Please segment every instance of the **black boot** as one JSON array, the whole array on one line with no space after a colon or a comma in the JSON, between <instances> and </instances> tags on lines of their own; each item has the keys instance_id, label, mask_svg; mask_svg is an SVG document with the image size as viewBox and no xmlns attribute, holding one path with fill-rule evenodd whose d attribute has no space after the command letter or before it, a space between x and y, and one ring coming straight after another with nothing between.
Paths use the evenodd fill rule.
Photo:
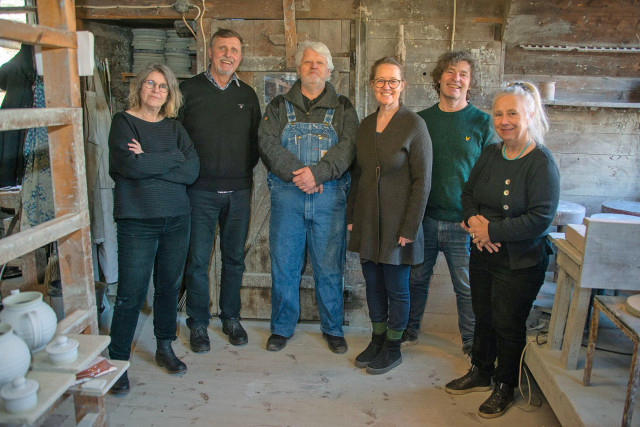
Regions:
<instances>
[{"instance_id":1,"label":"black boot","mask_svg":"<svg viewBox=\"0 0 640 427\"><path fill-rule=\"evenodd\" d=\"M380 374L384 374L402 363L402 358L400 350L401 343L401 339L393 340L386 338L380 351L373 360L370 361L366 369L367 373L375 375Z\"/></svg>"},{"instance_id":2,"label":"black boot","mask_svg":"<svg viewBox=\"0 0 640 427\"><path fill-rule=\"evenodd\" d=\"M130 384L128 378L127 372L126 370L114 384L111 388L109 392L113 395L124 395L129 393L130 389Z\"/></svg>"},{"instance_id":3,"label":"black boot","mask_svg":"<svg viewBox=\"0 0 640 427\"><path fill-rule=\"evenodd\" d=\"M372 334L371 342L368 344L367 348L356 357L355 362L355 366L359 368L366 368L371 361L375 358L382 349L385 338L385 334L375 335L377 334Z\"/></svg>"},{"instance_id":4,"label":"black boot","mask_svg":"<svg viewBox=\"0 0 640 427\"><path fill-rule=\"evenodd\" d=\"M170 374L177 374L186 372L187 367L181 360L177 358L171 346L172 340L163 340L157 339L157 347L155 359L158 365L165 368Z\"/></svg>"},{"instance_id":5,"label":"black boot","mask_svg":"<svg viewBox=\"0 0 640 427\"><path fill-rule=\"evenodd\" d=\"M489 398L480 406L478 414L484 418L496 418L502 415L514 402L514 388L506 383L501 383L497 382L494 387L493 391Z\"/></svg>"}]
</instances>

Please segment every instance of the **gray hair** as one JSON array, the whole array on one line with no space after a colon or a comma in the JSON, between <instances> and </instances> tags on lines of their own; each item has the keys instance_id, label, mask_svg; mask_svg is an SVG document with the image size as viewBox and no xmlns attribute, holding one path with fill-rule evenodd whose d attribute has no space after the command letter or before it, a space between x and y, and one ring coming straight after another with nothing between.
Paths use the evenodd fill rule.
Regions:
<instances>
[{"instance_id":1,"label":"gray hair","mask_svg":"<svg viewBox=\"0 0 640 427\"><path fill-rule=\"evenodd\" d=\"M129 108L133 110L140 108L141 104L140 92L144 83L150 74L155 71L163 74L167 82L168 88L167 98L160 110L160 115L172 118L176 117L181 106L183 99L178 82L172 70L167 66L163 64L153 63L149 63L144 66L130 82L130 90L128 98Z\"/></svg>"},{"instance_id":2,"label":"gray hair","mask_svg":"<svg viewBox=\"0 0 640 427\"><path fill-rule=\"evenodd\" d=\"M311 49L317 53L323 56L327 61L327 67L330 72L334 70L334 65L332 60L332 56L327 46L323 43L316 41L304 41L299 44L295 57L296 66L299 67L301 64L304 52L307 49Z\"/></svg>"},{"instance_id":3,"label":"gray hair","mask_svg":"<svg viewBox=\"0 0 640 427\"><path fill-rule=\"evenodd\" d=\"M544 144L544 137L549 129L549 125L541 100L540 93L533 83L525 81L515 81L506 83L505 87L495 94L492 104L492 110L494 109L495 103L499 98L509 95L519 96L523 98L527 115L527 120L529 128L529 132L536 143Z\"/></svg>"}]
</instances>

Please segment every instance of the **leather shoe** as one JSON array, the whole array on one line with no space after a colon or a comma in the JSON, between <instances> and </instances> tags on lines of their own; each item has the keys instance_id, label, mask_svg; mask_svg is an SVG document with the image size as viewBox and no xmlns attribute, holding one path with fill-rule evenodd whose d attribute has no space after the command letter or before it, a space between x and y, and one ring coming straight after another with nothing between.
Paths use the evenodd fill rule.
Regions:
<instances>
[{"instance_id":1,"label":"leather shoe","mask_svg":"<svg viewBox=\"0 0 640 427\"><path fill-rule=\"evenodd\" d=\"M190 328L190 347L193 352L198 353L202 352L206 352L210 350L210 341L208 335L206 326L194 326Z\"/></svg>"},{"instance_id":2,"label":"leather shoe","mask_svg":"<svg viewBox=\"0 0 640 427\"><path fill-rule=\"evenodd\" d=\"M348 347L347 343L344 337L330 335L323 332L322 334L323 338L327 341L329 349L333 352L339 354L347 353Z\"/></svg>"},{"instance_id":3,"label":"leather shoe","mask_svg":"<svg viewBox=\"0 0 640 427\"><path fill-rule=\"evenodd\" d=\"M286 346L288 338L280 335L274 334L272 334L269 338L267 344L267 350L270 351L280 351Z\"/></svg>"},{"instance_id":4,"label":"leather shoe","mask_svg":"<svg viewBox=\"0 0 640 427\"><path fill-rule=\"evenodd\" d=\"M227 335L228 335L230 343L235 346L241 346L246 345L248 341L248 337L246 332L240 323L238 319L234 318L224 319L222 331Z\"/></svg>"},{"instance_id":5,"label":"leather shoe","mask_svg":"<svg viewBox=\"0 0 640 427\"><path fill-rule=\"evenodd\" d=\"M111 395L124 395L129 393L130 389L130 385L128 377L126 370L114 384L109 391Z\"/></svg>"}]
</instances>

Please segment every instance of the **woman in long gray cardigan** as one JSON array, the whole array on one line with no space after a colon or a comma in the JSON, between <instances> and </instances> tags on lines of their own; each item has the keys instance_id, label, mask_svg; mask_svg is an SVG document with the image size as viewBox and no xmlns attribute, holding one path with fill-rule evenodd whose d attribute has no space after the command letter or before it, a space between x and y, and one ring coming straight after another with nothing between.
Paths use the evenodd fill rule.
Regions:
<instances>
[{"instance_id":1,"label":"woman in long gray cardigan","mask_svg":"<svg viewBox=\"0 0 640 427\"><path fill-rule=\"evenodd\" d=\"M422 221L430 189L432 155L430 138L425 122L418 116L400 104L400 95L405 86L401 64L392 58L386 57L375 62L371 71L370 80L378 105L377 111L363 120L359 129L356 144L356 158L347 208L348 228L352 231L348 249L359 253L365 280L369 314L373 328L372 340L366 349L355 358L356 367L366 367L369 374L383 374L402 363L400 348L401 336L408 322L409 306L409 266L423 262L423 244Z\"/></svg>"}]
</instances>

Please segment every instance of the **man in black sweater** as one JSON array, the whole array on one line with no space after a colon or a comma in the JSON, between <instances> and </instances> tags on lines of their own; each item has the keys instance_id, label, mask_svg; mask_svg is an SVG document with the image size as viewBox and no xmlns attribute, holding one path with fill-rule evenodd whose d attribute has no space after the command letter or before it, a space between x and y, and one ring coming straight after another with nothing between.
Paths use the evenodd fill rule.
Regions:
<instances>
[{"instance_id":1,"label":"man in black sweater","mask_svg":"<svg viewBox=\"0 0 640 427\"><path fill-rule=\"evenodd\" d=\"M211 38L208 49L210 69L184 82L179 86L185 99L179 118L193 142L200 159L200 176L187 190L192 204L191 235L185 275L187 294L186 306L190 331L190 345L193 352L205 352L211 348L207 331L210 317L210 308L208 267L217 225L219 221L222 262L219 317L231 344L238 346L247 344L247 335L240 323L240 290L244 269L244 246L248 231L253 170L258 160L258 147L257 132L261 117L259 102L255 91L248 85L238 79L235 72L242 59L242 38L236 31L220 28Z\"/></svg>"}]
</instances>

